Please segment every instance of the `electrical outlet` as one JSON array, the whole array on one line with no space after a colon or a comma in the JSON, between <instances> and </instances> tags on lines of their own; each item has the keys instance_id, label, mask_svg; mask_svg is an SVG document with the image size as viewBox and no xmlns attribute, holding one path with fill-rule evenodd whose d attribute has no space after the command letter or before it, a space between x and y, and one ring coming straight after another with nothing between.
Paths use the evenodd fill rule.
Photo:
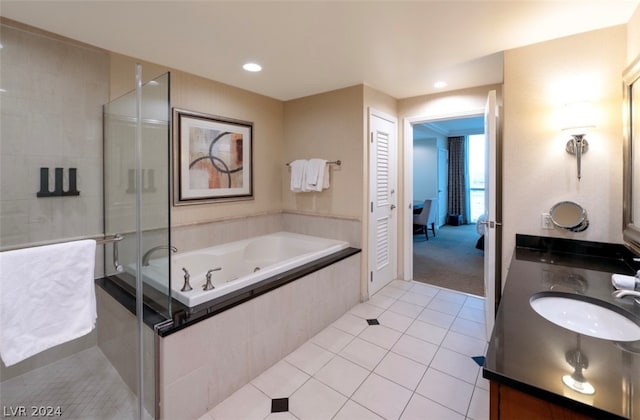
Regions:
<instances>
[{"instance_id":1,"label":"electrical outlet","mask_svg":"<svg viewBox=\"0 0 640 420\"><path fill-rule=\"evenodd\" d=\"M549 213L542 213L541 216L541 228L544 229L553 229L554 227L551 217Z\"/></svg>"}]
</instances>

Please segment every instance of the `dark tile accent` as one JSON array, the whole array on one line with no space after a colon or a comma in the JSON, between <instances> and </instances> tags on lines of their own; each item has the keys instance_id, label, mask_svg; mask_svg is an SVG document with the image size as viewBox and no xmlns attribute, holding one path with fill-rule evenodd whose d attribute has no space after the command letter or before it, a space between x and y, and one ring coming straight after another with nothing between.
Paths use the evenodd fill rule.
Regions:
<instances>
[{"instance_id":1,"label":"dark tile accent","mask_svg":"<svg viewBox=\"0 0 640 420\"><path fill-rule=\"evenodd\" d=\"M379 321L376 319L367 319L367 323L370 325L380 325Z\"/></svg>"},{"instance_id":2,"label":"dark tile accent","mask_svg":"<svg viewBox=\"0 0 640 420\"><path fill-rule=\"evenodd\" d=\"M271 413L283 412L287 412L288 410L288 398L276 398L272 400Z\"/></svg>"},{"instance_id":3,"label":"dark tile accent","mask_svg":"<svg viewBox=\"0 0 640 420\"><path fill-rule=\"evenodd\" d=\"M484 365L485 360L485 356L475 356L471 358L481 367Z\"/></svg>"}]
</instances>

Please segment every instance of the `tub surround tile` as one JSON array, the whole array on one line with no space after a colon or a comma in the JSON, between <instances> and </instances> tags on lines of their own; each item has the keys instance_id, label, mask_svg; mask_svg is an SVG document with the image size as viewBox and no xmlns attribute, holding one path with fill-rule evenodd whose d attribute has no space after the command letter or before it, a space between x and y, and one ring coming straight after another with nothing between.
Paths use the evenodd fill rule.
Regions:
<instances>
[{"instance_id":1,"label":"tub surround tile","mask_svg":"<svg viewBox=\"0 0 640 420\"><path fill-rule=\"evenodd\" d=\"M181 405L169 391L197 372L206 377L204 405L210 409L251 382L251 386L270 401L274 398L292 397L309 378L326 364L354 336L338 328L322 331L358 303L360 289L359 280L360 254L356 253L322 269L314 271L296 280L213 315L203 318L186 328L179 329L161 338L161 353L169 375L161 378L162 401L170 407ZM198 351L196 357L183 366L179 366L186 345L203 347L205 351ZM277 380L285 375L292 375L291 382ZM336 275L337 272L352 273L347 279ZM333 293L342 293L341 299L335 299ZM309 311L310 306L323 310ZM290 411L295 405L290 398ZM202 401L198 400L197 407L202 408ZM268 409L260 419L270 414ZM253 391L247 391L248 395L255 395ZM192 418L200 417L205 410ZM328 349L315 344L314 340ZM213 413L214 420L220 418ZM197 398L203 398L199 391ZM188 400L196 397L184 397Z\"/></svg>"}]
</instances>

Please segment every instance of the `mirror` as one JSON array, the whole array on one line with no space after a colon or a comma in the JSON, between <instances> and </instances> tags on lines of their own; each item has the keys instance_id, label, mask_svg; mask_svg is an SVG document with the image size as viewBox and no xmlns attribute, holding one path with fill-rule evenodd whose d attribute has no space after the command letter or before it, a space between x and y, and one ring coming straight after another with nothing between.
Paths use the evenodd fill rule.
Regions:
<instances>
[{"instance_id":1,"label":"mirror","mask_svg":"<svg viewBox=\"0 0 640 420\"><path fill-rule=\"evenodd\" d=\"M624 88L623 99L623 134L624 138L623 201L623 238L625 243L636 252L640 254L640 133L640 96L640 56L623 72L623 84Z\"/></svg>"},{"instance_id":2,"label":"mirror","mask_svg":"<svg viewBox=\"0 0 640 420\"><path fill-rule=\"evenodd\" d=\"M555 204L550 211L550 216L552 221L555 226L575 232L580 232L586 230L589 225L586 210L577 203L569 201L565 201Z\"/></svg>"}]
</instances>

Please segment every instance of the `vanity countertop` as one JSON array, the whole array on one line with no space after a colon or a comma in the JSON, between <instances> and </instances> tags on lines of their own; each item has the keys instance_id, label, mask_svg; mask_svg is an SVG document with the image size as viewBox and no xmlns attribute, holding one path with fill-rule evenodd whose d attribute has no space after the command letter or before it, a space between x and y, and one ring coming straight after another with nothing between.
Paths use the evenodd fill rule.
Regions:
<instances>
[{"instance_id":1,"label":"vanity countertop","mask_svg":"<svg viewBox=\"0 0 640 420\"><path fill-rule=\"evenodd\" d=\"M517 235L516 246L498 311L483 370L484 377L538 397L570 408L596 418L623 418L640 419L640 341L618 343L575 333L551 323L535 312L528 303L534 293L548 290L581 294L612 303L632 313L640 324L640 305L635 305L632 298L616 299L612 297L611 273L633 274L637 271L631 254L621 245ZM593 395L580 394L564 385L561 377L574 371L567 359L567 354L579 348L588 361L588 367L583 370L584 377L596 389Z\"/></svg>"}]
</instances>

